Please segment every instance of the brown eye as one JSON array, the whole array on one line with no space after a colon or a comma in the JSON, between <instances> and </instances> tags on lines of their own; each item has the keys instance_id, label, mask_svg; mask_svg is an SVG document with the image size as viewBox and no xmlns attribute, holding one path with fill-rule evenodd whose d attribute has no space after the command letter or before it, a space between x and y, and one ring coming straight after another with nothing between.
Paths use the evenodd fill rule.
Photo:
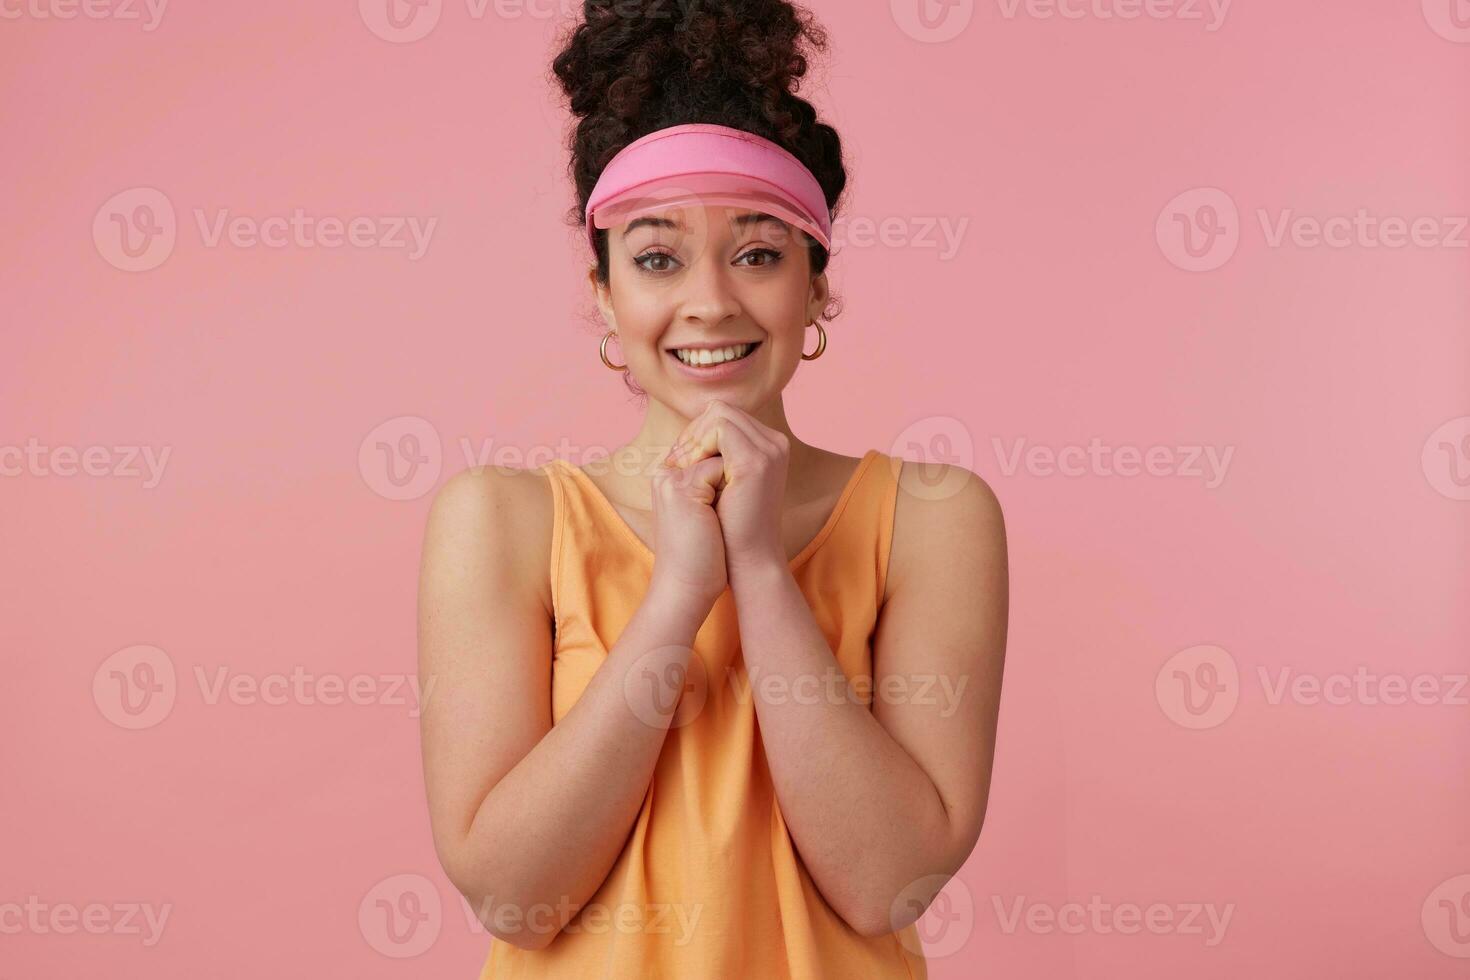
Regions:
<instances>
[{"instance_id":1,"label":"brown eye","mask_svg":"<svg viewBox=\"0 0 1470 980\"><path fill-rule=\"evenodd\" d=\"M773 265L780 260L782 256L780 252L765 248L758 248L744 254L740 258L740 260L759 255L768 257L767 261L756 263L748 263L748 267L761 267Z\"/></svg>"},{"instance_id":2,"label":"brown eye","mask_svg":"<svg viewBox=\"0 0 1470 980\"><path fill-rule=\"evenodd\" d=\"M659 262L666 262L671 263L675 261L671 254L662 252L648 252L634 259L634 263L646 272L660 273L669 271L669 266L651 266L650 263Z\"/></svg>"}]
</instances>

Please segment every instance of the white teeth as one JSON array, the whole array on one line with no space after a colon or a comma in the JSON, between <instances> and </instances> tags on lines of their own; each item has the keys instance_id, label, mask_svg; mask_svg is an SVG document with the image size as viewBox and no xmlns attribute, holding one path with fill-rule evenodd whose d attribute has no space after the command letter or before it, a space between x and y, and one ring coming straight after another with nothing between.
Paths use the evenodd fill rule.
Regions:
<instances>
[{"instance_id":1,"label":"white teeth","mask_svg":"<svg viewBox=\"0 0 1470 980\"><path fill-rule=\"evenodd\" d=\"M698 350L686 349L676 349L674 352L681 361L692 366L704 366L722 363L729 360L736 360L746 356L754 349L755 344L741 344L723 348Z\"/></svg>"}]
</instances>

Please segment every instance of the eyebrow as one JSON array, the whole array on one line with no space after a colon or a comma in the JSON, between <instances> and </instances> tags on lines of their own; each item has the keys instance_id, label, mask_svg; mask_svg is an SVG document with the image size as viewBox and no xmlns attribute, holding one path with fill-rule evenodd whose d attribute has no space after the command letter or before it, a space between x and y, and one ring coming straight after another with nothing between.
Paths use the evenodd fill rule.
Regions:
<instances>
[{"instance_id":1,"label":"eyebrow","mask_svg":"<svg viewBox=\"0 0 1470 980\"><path fill-rule=\"evenodd\" d=\"M674 229L679 228L682 224L667 218L649 216L637 218L629 222L623 232L621 237L625 238L637 228L645 226ZM755 212L736 216L732 221L733 226L743 229L748 226L769 221L787 228L786 222L774 216L765 213Z\"/></svg>"}]
</instances>

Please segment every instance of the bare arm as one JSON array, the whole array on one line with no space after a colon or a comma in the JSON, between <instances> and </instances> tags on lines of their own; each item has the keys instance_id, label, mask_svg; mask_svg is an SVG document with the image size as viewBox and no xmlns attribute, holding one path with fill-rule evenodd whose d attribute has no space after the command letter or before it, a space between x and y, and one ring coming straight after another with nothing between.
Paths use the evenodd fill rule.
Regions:
<instances>
[{"instance_id":1,"label":"bare arm","mask_svg":"<svg viewBox=\"0 0 1470 980\"><path fill-rule=\"evenodd\" d=\"M993 759L1007 620L1007 577L1004 529L999 505L982 479L969 473L960 492L938 501L901 490L889 598L881 611L874 643L873 686L845 697L797 697L804 690L827 690L823 678L841 669L788 569L771 565L732 576L744 656L750 669L763 677L784 676L789 696L755 700L761 732L781 808L804 863L830 905L855 930L870 937L896 931L917 919L973 850L984 819ZM871 696L872 708L851 699Z\"/></svg>"},{"instance_id":2,"label":"bare arm","mask_svg":"<svg viewBox=\"0 0 1470 980\"><path fill-rule=\"evenodd\" d=\"M712 604L657 580L575 705L555 727L551 718L552 624L544 597L550 527L547 478L535 473L503 474L492 469L459 473L438 492L428 519L419 579L419 667L421 684L436 684L421 721L425 776L435 848L446 873L493 936L529 950L546 946L603 882L624 845L652 778L679 690L622 683L634 663L664 679L681 676L671 665L687 666L694 637Z\"/></svg>"}]
</instances>

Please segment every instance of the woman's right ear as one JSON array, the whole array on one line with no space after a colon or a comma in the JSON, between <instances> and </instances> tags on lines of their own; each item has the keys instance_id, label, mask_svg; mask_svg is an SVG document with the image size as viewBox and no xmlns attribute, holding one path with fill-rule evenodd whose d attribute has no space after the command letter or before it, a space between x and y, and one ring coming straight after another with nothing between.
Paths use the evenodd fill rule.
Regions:
<instances>
[{"instance_id":1,"label":"woman's right ear","mask_svg":"<svg viewBox=\"0 0 1470 980\"><path fill-rule=\"evenodd\" d=\"M616 322L610 299L610 289L599 282L597 275L597 269L594 265L588 272L588 280L593 290L595 299L607 327L612 330L616 330Z\"/></svg>"}]
</instances>

